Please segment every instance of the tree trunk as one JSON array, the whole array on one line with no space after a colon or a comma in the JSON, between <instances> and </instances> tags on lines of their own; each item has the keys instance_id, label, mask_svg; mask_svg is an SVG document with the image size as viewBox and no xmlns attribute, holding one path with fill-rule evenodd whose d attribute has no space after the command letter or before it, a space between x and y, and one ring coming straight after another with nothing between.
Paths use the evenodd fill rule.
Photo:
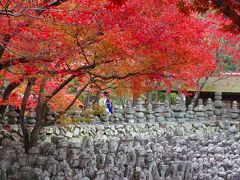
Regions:
<instances>
[{"instance_id":1,"label":"tree trunk","mask_svg":"<svg viewBox=\"0 0 240 180\"><path fill-rule=\"evenodd\" d=\"M33 147L37 145L38 141L38 139L40 131L42 128L37 122L32 130L30 138L29 147L28 145L28 150Z\"/></svg>"},{"instance_id":2,"label":"tree trunk","mask_svg":"<svg viewBox=\"0 0 240 180\"><path fill-rule=\"evenodd\" d=\"M21 106L19 118L20 123L21 127L23 133L24 143L25 152L28 153L29 147L29 134L26 126L24 120L24 115L26 110L27 102L29 98L32 86L35 84L36 78L29 78L28 81L27 87L26 87L22 101Z\"/></svg>"},{"instance_id":3,"label":"tree trunk","mask_svg":"<svg viewBox=\"0 0 240 180\"><path fill-rule=\"evenodd\" d=\"M150 103L151 104L153 99L152 94L153 93L150 92L146 93L147 103Z\"/></svg>"},{"instance_id":4,"label":"tree trunk","mask_svg":"<svg viewBox=\"0 0 240 180\"><path fill-rule=\"evenodd\" d=\"M207 78L204 78L202 83L200 85L200 82L197 83L197 89L195 93L193 98L192 99L190 104L192 104L194 108L197 104L197 101L200 95L200 93L206 83L209 78L210 77L205 77Z\"/></svg>"},{"instance_id":5,"label":"tree trunk","mask_svg":"<svg viewBox=\"0 0 240 180\"><path fill-rule=\"evenodd\" d=\"M185 107L185 105L186 107L184 98L181 88L179 88L177 89L178 93L178 97L179 96L181 100L181 104Z\"/></svg>"},{"instance_id":6,"label":"tree trunk","mask_svg":"<svg viewBox=\"0 0 240 180\"><path fill-rule=\"evenodd\" d=\"M100 93L96 93L96 95L94 97L93 101L93 105L96 104L98 104L100 97L99 98Z\"/></svg>"},{"instance_id":7,"label":"tree trunk","mask_svg":"<svg viewBox=\"0 0 240 180\"><path fill-rule=\"evenodd\" d=\"M86 92L86 96L84 105L84 109L87 109L89 107L90 99L90 94L87 90Z\"/></svg>"},{"instance_id":8,"label":"tree trunk","mask_svg":"<svg viewBox=\"0 0 240 180\"><path fill-rule=\"evenodd\" d=\"M133 95L133 106L136 106L137 100L138 98L139 97L134 94Z\"/></svg>"}]
</instances>

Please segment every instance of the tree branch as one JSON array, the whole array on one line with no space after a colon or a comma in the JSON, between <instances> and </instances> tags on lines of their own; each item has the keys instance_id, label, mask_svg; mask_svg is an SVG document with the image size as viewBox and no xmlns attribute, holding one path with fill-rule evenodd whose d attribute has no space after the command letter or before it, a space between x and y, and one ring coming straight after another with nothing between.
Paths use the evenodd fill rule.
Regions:
<instances>
[{"instance_id":1,"label":"tree branch","mask_svg":"<svg viewBox=\"0 0 240 180\"><path fill-rule=\"evenodd\" d=\"M21 58L14 59L10 59L4 62L0 63L0 70L11 67L11 66L16 65L20 63L28 63L29 61L25 58L21 57Z\"/></svg>"},{"instance_id":2,"label":"tree branch","mask_svg":"<svg viewBox=\"0 0 240 180\"><path fill-rule=\"evenodd\" d=\"M127 74L120 76L122 75L118 75L114 74L109 76L97 74L89 71L86 71L93 76L100 78L104 80L116 79L121 80L119 79L124 79L135 75L140 74L141 71L131 73L127 73Z\"/></svg>"},{"instance_id":3,"label":"tree branch","mask_svg":"<svg viewBox=\"0 0 240 180\"><path fill-rule=\"evenodd\" d=\"M59 113L58 117L62 116L64 114L71 108L78 98L87 87L90 83L89 81L88 83L84 85L81 89L80 88L77 94L76 94L74 98L71 102L65 109L66 110L64 110L60 113Z\"/></svg>"},{"instance_id":4,"label":"tree branch","mask_svg":"<svg viewBox=\"0 0 240 180\"><path fill-rule=\"evenodd\" d=\"M51 99L52 98L61 90L69 83L75 78L78 76L85 74L86 71L90 69L94 69L97 66L101 64L103 64L108 63L113 61L108 60L110 61L101 62L97 63L94 63L90 65L86 65L79 67L74 70L71 71L76 74L73 74L69 77L53 91L51 95L46 97L44 104L45 107L47 104Z\"/></svg>"},{"instance_id":5,"label":"tree branch","mask_svg":"<svg viewBox=\"0 0 240 180\"><path fill-rule=\"evenodd\" d=\"M3 37L3 39L0 45L0 60L1 60L3 53L4 55L5 48L8 44L9 43L11 38L10 34L5 34Z\"/></svg>"},{"instance_id":6,"label":"tree branch","mask_svg":"<svg viewBox=\"0 0 240 180\"><path fill-rule=\"evenodd\" d=\"M20 82L16 82L10 83L4 91L3 96L3 100L7 100L14 89L18 87L19 86L21 81L23 80L21 78ZM0 105L0 113L3 117L3 115L5 112L7 105Z\"/></svg>"},{"instance_id":7,"label":"tree branch","mask_svg":"<svg viewBox=\"0 0 240 180\"><path fill-rule=\"evenodd\" d=\"M223 14L230 18L240 29L240 16L229 3L230 2L228 2L225 0L212 0L213 4L221 11L223 12Z\"/></svg>"}]
</instances>

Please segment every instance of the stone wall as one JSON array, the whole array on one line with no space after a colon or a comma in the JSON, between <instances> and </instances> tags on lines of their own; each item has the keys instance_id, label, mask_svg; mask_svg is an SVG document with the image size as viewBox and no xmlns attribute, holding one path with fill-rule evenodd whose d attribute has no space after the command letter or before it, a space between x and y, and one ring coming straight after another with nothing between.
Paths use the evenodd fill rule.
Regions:
<instances>
[{"instance_id":1,"label":"stone wall","mask_svg":"<svg viewBox=\"0 0 240 180\"><path fill-rule=\"evenodd\" d=\"M133 137L141 135L147 137L156 136L161 137L166 134L170 136L176 135L183 136L190 135L188 134L195 133L201 136L206 134L210 134L214 132L217 132L224 128L224 124L222 122L218 125L214 122L184 122L180 123L174 122L166 122L158 123L132 123L104 124L87 124L81 123L76 125L60 126L55 126L47 127L42 130L42 139L49 142L52 136L57 136L64 137L69 140L75 142L81 142L84 137L90 137L97 140L101 140L105 141L111 138L119 138L127 136L133 136ZM238 129L238 123L232 123L231 129Z\"/></svg>"}]
</instances>

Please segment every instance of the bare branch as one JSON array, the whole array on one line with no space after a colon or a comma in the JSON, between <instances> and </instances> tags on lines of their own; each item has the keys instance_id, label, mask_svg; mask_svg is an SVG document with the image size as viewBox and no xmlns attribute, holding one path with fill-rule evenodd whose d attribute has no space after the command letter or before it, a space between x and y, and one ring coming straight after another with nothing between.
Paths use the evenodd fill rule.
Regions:
<instances>
[{"instance_id":1,"label":"bare branch","mask_svg":"<svg viewBox=\"0 0 240 180\"><path fill-rule=\"evenodd\" d=\"M3 98L3 100L7 100L14 89L15 89L19 86L21 81L23 80L21 79L20 78L20 82L16 82L10 83L4 91ZM3 117L3 115L5 111L7 106L5 105L0 105L0 113Z\"/></svg>"}]
</instances>

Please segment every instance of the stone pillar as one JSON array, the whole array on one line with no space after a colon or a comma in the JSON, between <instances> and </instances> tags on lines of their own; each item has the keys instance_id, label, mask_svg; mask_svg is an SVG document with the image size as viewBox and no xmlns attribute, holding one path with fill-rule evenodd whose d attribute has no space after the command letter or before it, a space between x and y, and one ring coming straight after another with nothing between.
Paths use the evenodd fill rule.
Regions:
<instances>
[{"instance_id":1,"label":"stone pillar","mask_svg":"<svg viewBox=\"0 0 240 180\"><path fill-rule=\"evenodd\" d=\"M105 180L106 179L105 176L105 171L103 170L98 170L96 176L96 180Z\"/></svg>"},{"instance_id":2,"label":"stone pillar","mask_svg":"<svg viewBox=\"0 0 240 180\"><path fill-rule=\"evenodd\" d=\"M127 161L129 165L134 166L136 163L137 157L134 145L133 147L129 148L128 151Z\"/></svg>"},{"instance_id":3,"label":"stone pillar","mask_svg":"<svg viewBox=\"0 0 240 180\"><path fill-rule=\"evenodd\" d=\"M88 149L89 150L94 150L94 142L92 137L91 136L87 137L89 136L85 136L83 139L81 147L82 150Z\"/></svg>"},{"instance_id":4,"label":"stone pillar","mask_svg":"<svg viewBox=\"0 0 240 180\"><path fill-rule=\"evenodd\" d=\"M229 130L230 128L230 121L229 123L228 119L225 119L222 123L222 128L225 130Z\"/></svg>"},{"instance_id":5,"label":"stone pillar","mask_svg":"<svg viewBox=\"0 0 240 180\"><path fill-rule=\"evenodd\" d=\"M60 139L56 142L57 146L57 155L58 153L57 160L59 161L63 161L67 160L67 151L69 143L68 142L66 139Z\"/></svg>"},{"instance_id":6,"label":"stone pillar","mask_svg":"<svg viewBox=\"0 0 240 180\"><path fill-rule=\"evenodd\" d=\"M209 121L213 121L216 120L216 115L214 115L214 108L213 103L211 98L208 98L206 107L205 108L206 111L205 112L207 116L207 120Z\"/></svg>"},{"instance_id":7,"label":"stone pillar","mask_svg":"<svg viewBox=\"0 0 240 180\"><path fill-rule=\"evenodd\" d=\"M80 161L79 156L81 149L80 150L81 146L80 143L70 143L68 152L67 154L68 162L71 168L75 168L79 166L80 162L78 161Z\"/></svg>"},{"instance_id":8,"label":"stone pillar","mask_svg":"<svg viewBox=\"0 0 240 180\"><path fill-rule=\"evenodd\" d=\"M119 145L116 153L115 162L115 166L120 167L124 167L125 164L127 164L127 154L128 146L127 146L124 144L120 143L120 145Z\"/></svg>"},{"instance_id":9,"label":"stone pillar","mask_svg":"<svg viewBox=\"0 0 240 180\"><path fill-rule=\"evenodd\" d=\"M165 121L174 121L174 112L171 110L169 101L167 99L164 104L163 113L163 114Z\"/></svg>"},{"instance_id":10,"label":"stone pillar","mask_svg":"<svg viewBox=\"0 0 240 180\"><path fill-rule=\"evenodd\" d=\"M225 120L223 121L228 120L229 120L228 113L226 108L223 108L223 114L221 116L221 120Z\"/></svg>"},{"instance_id":11,"label":"stone pillar","mask_svg":"<svg viewBox=\"0 0 240 180\"><path fill-rule=\"evenodd\" d=\"M55 176L56 179L53 178L55 177L51 178L55 180L66 179L71 179L73 174L73 170L69 167L69 164L65 161L61 162L58 164L58 172L61 172L56 175L58 176ZM83 179L85 178L80 178Z\"/></svg>"},{"instance_id":12,"label":"stone pillar","mask_svg":"<svg viewBox=\"0 0 240 180\"><path fill-rule=\"evenodd\" d=\"M144 116L144 112L145 110L142 104L143 104L142 100L140 99L138 99L136 103L135 112L136 121L139 123L142 123L146 121L146 117Z\"/></svg>"},{"instance_id":13,"label":"stone pillar","mask_svg":"<svg viewBox=\"0 0 240 180\"><path fill-rule=\"evenodd\" d=\"M58 171L58 161L57 161L51 156L50 155L48 159L46 159L45 164L45 170L49 172L48 173L51 175L49 176L56 176Z\"/></svg>"},{"instance_id":14,"label":"stone pillar","mask_svg":"<svg viewBox=\"0 0 240 180\"><path fill-rule=\"evenodd\" d=\"M172 106L172 109L174 113L175 120L178 122L184 122L185 120L184 115L185 117L185 107L183 107L181 99L178 95L176 99L176 104Z\"/></svg>"},{"instance_id":15,"label":"stone pillar","mask_svg":"<svg viewBox=\"0 0 240 180\"><path fill-rule=\"evenodd\" d=\"M27 124L35 124L36 122L36 111L32 108L30 108L28 116L26 117L27 121Z\"/></svg>"},{"instance_id":16,"label":"stone pillar","mask_svg":"<svg viewBox=\"0 0 240 180\"><path fill-rule=\"evenodd\" d=\"M238 130L234 124L232 127L230 127L228 131L229 137L231 140L234 140L235 135L238 134Z\"/></svg>"},{"instance_id":17,"label":"stone pillar","mask_svg":"<svg viewBox=\"0 0 240 180\"><path fill-rule=\"evenodd\" d=\"M195 112L193 110L193 106L194 105L190 104L189 103L187 111L185 115L185 117L187 121L194 121L196 118Z\"/></svg>"},{"instance_id":18,"label":"stone pillar","mask_svg":"<svg viewBox=\"0 0 240 180\"><path fill-rule=\"evenodd\" d=\"M205 108L203 104L203 100L201 99L198 100L198 105L194 108L195 114L196 112L196 117L198 121L205 121Z\"/></svg>"},{"instance_id":19,"label":"stone pillar","mask_svg":"<svg viewBox=\"0 0 240 180\"><path fill-rule=\"evenodd\" d=\"M21 153L19 154L18 155L18 160L20 167L20 168L26 166L28 163L28 157L25 153Z\"/></svg>"},{"instance_id":20,"label":"stone pillar","mask_svg":"<svg viewBox=\"0 0 240 180\"><path fill-rule=\"evenodd\" d=\"M147 123L148 122L155 122L154 110L153 112L152 107L153 106L149 103L147 107L146 114Z\"/></svg>"},{"instance_id":21,"label":"stone pillar","mask_svg":"<svg viewBox=\"0 0 240 180\"><path fill-rule=\"evenodd\" d=\"M108 144L106 142L100 141L98 142L97 142L94 144L95 146L94 150L95 148L96 157L97 169L99 170L103 170L104 168L106 156L108 148ZM101 176L103 176L102 172L101 174L100 172Z\"/></svg>"},{"instance_id":22,"label":"stone pillar","mask_svg":"<svg viewBox=\"0 0 240 180\"><path fill-rule=\"evenodd\" d=\"M122 119L119 107L117 106L116 106L113 111L113 113L110 118L112 122L117 123L121 121L122 121Z\"/></svg>"},{"instance_id":23,"label":"stone pillar","mask_svg":"<svg viewBox=\"0 0 240 180\"><path fill-rule=\"evenodd\" d=\"M91 149L87 152L90 158L89 157L89 162L87 164L86 174L88 178L89 177L91 179L93 179L95 177L97 170L97 158L95 152ZM81 159L80 160L81 162Z\"/></svg>"},{"instance_id":24,"label":"stone pillar","mask_svg":"<svg viewBox=\"0 0 240 180\"><path fill-rule=\"evenodd\" d=\"M34 147L32 147L29 151L28 158L28 162L30 166L34 166L38 163L38 159L40 154L40 151L38 146Z\"/></svg>"},{"instance_id":25,"label":"stone pillar","mask_svg":"<svg viewBox=\"0 0 240 180\"><path fill-rule=\"evenodd\" d=\"M105 164L105 168L104 166L105 171L107 171L113 169L115 165L114 161L115 157L115 152L108 152L107 156L106 154Z\"/></svg>"},{"instance_id":26,"label":"stone pillar","mask_svg":"<svg viewBox=\"0 0 240 180\"><path fill-rule=\"evenodd\" d=\"M125 115L123 116L125 116L125 120L124 121L128 123L134 123L134 115L135 111L136 110L132 109L131 103L132 102L128 101L125 111Z\"/></svg>"},{"instance_id":27,"label":"stone pillar","mask_svg":"<svg viewBox=\"0 0 240 180\"><path fill-rule=\"evenodd\" d=\"M141 167L144 168L146 166L145 161L146 152L143 146L141 146L135 150L137 150L137 156L138 154L136 165L137 167Z\"/></svg>"},{"instance_id":28,"label":"stone pillar","mask_svg":"<svg viewBox=\"0 0 240 180\"><path fill-rule=\"evenodd\" d=\"M15 110L15 107L13 106L9 106L9 112L7 114L8 118L7 119L8 124L16 124L18 120L17 117L18 119L19 115Z\"/></svg>"},{"instance_id":29,"label":"stone pillar","mask_svg":"<svg viewBox=\"0 0 240 180\"><path fill-rule=\"evenodd\" d=\"M46 119L47 121L51 121L51 122L55 120L54 117L53 113L54 115L53 111L49 110L47 113Z\"/></svg>"},{"instance_id":30,"label":"stone pillar","mask_svg":"<svg viewBox=\"0 0 240 180\"><path fill-rule=\"evenodd\" d=\"M220 92L215 92L215 97L214 106L215 108L214 113L216 116L217 120L221 120L221 117L223 113L224 103L222 101L222 93Z\"/></svg>"},{"instance_id":31,"label":"stone pillar","mask_svg":"<svg viewBox=\"0 0 240 180\"><path fill-rule=\"evenodd\" d=\"M33 175L33 168L29 166L25 166L20 169L19 170L18 177L19 179L23 179L30 180L31 178L32 173Z\"/></svg>"},{"instance_id":32,"label":"stone pillar","mask_svg":"<svg viewBox=\"0 0 240 180\"><path fill-rule=\"evenodd\" d=\"M130 148L133 146L134 137L130 135L127 135L125 136L120 139L121 145L125 145L123 146Z\"/></svg>"},{"instance_id":33,"label":"stone pillar","mask_svg":"<svg viewBox=\"0 0 240 180\"><path fill-rule=\"evenodd\" d=\"M161 122L165 120L163 114L163 109L160 102L155 102L155 107L154 111L155 119L156 122Z\"/></svg>"},{"instance_id":34,"label":"stone pillar","mask_svg":"<svg viewBox=\"0 0 240 180\"><path fill-rule=\"evenodd\" d=\"M237 106L237 101L233 101L232 104L231 115L231 119L234 120L240 120L238 119L239 117L239 110Z\"/></svg>"},{"instance_id":35,"label":"stone pillar","mask_svg":"<svg viewBox=\"0 0 240 180\"><path fill-rule=\"evenodd\" d=\"M146 180L146 176L142 168L140 167L136 167L133 175L133 179L135 179L138 180L136 179L142 180Z\"/></svg>"}]
</instances>

